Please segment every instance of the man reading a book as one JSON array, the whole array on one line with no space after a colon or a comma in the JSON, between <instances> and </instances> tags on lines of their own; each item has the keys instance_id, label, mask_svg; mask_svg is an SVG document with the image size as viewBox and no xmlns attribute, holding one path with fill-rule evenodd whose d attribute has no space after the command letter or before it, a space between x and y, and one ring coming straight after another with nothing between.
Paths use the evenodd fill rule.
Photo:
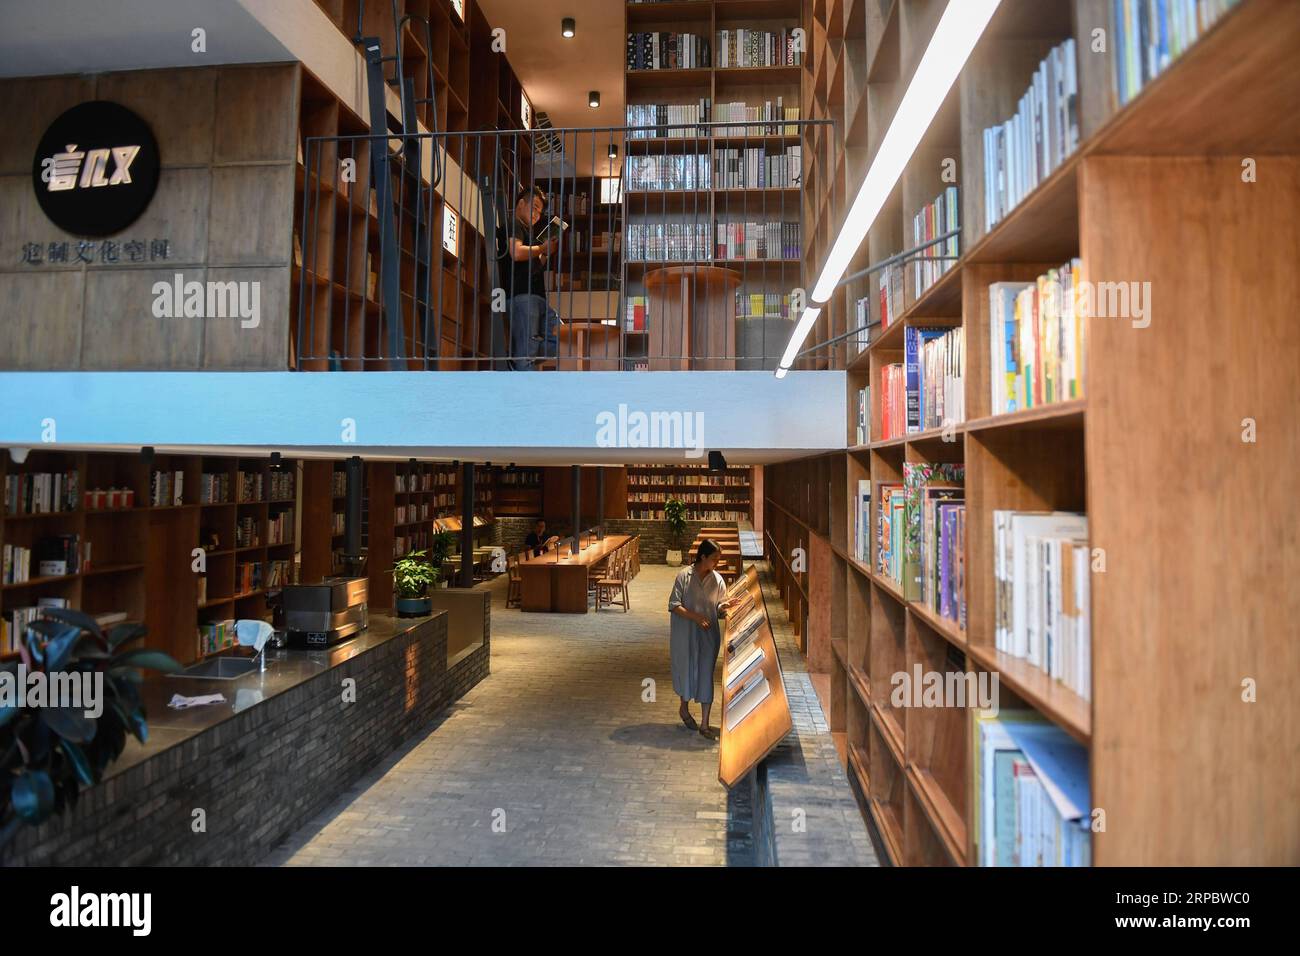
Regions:
<instances>
[{"instance_id":1,"label":"man reading a book","mask_svg":"<svg viewBox=\"0 0 1300 956\"><path fill-rule=\"evenodd\" d=\"M521 191L517 199L514 218L509 231L508 249L512 267L506 278L510 320L509 366L511 370L532 370L540 348L544 357L554 358L558 351L558 316L548 305L545 286L545 271L551 255L560 248L560 236L551 234L542 222L546 207L546 194L535 186Z\"/></svg>"}]
</instances>

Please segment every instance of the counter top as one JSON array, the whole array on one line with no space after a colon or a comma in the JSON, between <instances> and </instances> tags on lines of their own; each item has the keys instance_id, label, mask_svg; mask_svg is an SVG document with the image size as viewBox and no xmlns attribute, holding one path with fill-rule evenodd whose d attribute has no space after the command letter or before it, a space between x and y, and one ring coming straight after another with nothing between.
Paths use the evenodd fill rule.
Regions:
<instances>
[{"instance_id":1,"label":"counter top","mask_svg":"<svg viewBox=\"0 0 1300 956\"><path fill-rule=\"evenodd\" d=\"M141 697L147 714L148 742L144 744L129 736L123 754L105 771L105 780L229 719L239 712L294 688L325 671L338 667L353 658L411 632L448 611L437 611L431 617L399 618L371 614L368 629L356 637L322 650L267 649L266 671L254 671L233 680L186 678L146 671L141 688ZM225 702L180 709L168 708L168 703L176 693L190 698L218 693L226 697Z\"/></svg>"}]
</instances>

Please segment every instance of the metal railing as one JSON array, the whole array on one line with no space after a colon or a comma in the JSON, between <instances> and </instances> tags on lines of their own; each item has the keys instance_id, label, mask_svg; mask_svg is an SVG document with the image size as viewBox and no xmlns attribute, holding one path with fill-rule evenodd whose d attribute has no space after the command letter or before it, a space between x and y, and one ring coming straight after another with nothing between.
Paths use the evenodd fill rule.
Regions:
<instances>
[{"instance_id":1,"label":"metal railing","mask_svg":"<svg viewBox=\"0 0 1300 956\"><path fill-rule=\"evenodd\" d=\"M443 370L560 368L565 370L774 369L788 340L806 278L804 255L805 190L801 149L809 128L827 121L750 121L523 131L399 133L307 138L295 226L293 335L296 367L305 370ZM535 189L542 197L537 218L527 200Z\"/></svg>"}]
</instances>

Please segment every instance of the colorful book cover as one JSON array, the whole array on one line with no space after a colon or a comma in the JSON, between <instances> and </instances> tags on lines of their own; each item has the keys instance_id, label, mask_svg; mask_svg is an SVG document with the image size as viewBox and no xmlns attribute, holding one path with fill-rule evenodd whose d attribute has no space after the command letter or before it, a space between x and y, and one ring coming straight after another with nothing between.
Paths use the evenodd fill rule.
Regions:
<instances>
[{"instance_id":1,"label":"colorful book cover","mask_svg":"<svg viewBox=\"0 0 1300 956\"><path fill-rule=\"evenodd\" d=\"M920 463L904 462L905 527L903 565L904 597L909 600L920 600L920 552L923 497L928 486L936 485L935 491L942 497L962 497L964 480L964 464L940 463Z\"/></svg>"}]
</instances>

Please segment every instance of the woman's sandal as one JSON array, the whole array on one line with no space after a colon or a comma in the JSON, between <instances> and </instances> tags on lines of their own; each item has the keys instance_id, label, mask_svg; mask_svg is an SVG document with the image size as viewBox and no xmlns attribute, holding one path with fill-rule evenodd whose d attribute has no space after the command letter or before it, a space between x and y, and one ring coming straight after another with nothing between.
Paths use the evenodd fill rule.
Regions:
<instances>
[{"instance_id":1,"label":"woman's sandal","mask_svg":"<svg viewBox=\"0 0 1300 956\"><path fill-rule=\"evenodd\" d=\"M686 727L690 730L698 730L698 724L689 712L683 713L679 710L679 716Z\"/></svg>"}]
</instances>

